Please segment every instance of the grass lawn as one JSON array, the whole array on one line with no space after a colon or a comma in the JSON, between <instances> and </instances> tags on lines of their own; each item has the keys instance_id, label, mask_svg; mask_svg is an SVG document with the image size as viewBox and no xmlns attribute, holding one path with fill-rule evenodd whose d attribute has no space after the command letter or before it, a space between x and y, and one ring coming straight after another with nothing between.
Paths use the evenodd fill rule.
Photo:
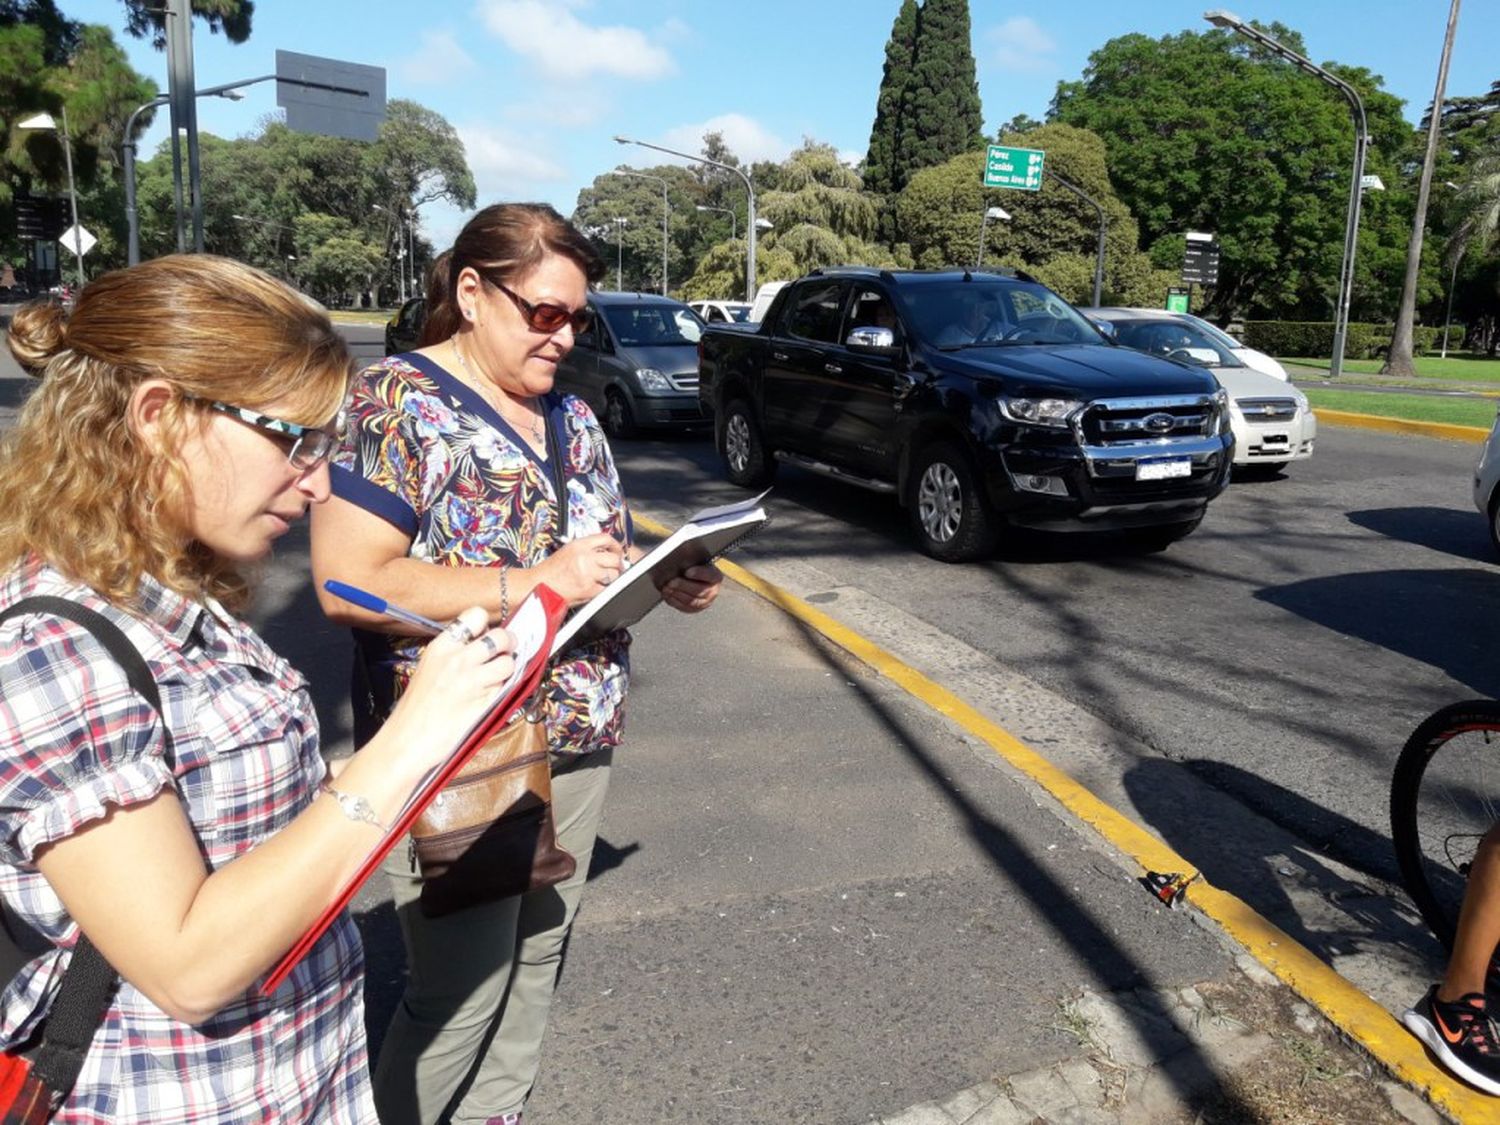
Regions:
<instances>
[{"instance_id":1,"label":"grass lawn","mask_svg":"<svg viewBox=\"0 0 1500 1125\"><path fill-rule=\"evenodd\" d=\"M391 310L331 310L329 314L332 321L338 323L384 326L393 314Z\"/></svg>"},{"instance_id":2,"label":"grass lawn","mask_svg":"<svg viewBox=\"0 0 1500 1125\"><path fill-rule=\"evenodd\" d=\"M1395 393L1349 391L1302 386L1315 409L1320 408L1376 415L1384 417L1478 427L1488 429L1496 419L1496 404L1493 400L1431 395L1407 395Z\"/></svg>"},{"instance_id":3,"label":"grass lawn","mask_svg":"<svg viewBox=\"0 0 1500 1125\"><path fill-rule=\"evenodd\" d=\"M1492 386L1500 383L1500 359L1480 355L1453 353L1446 359L1435 356L1419 356L1414 358L1417 380L1422 385L1439 383L1457 385L1467 384ZM1394 386L1413 381L1378 375L1382 360L1346 359L1343 365L1343 377L1358 375L1362 381L1391 382ZM1304 369L1304 373L1315 371L1327 374L1330 366L1328 358L1283 358L1284 364Z\"/></svg>"}]
</instances>

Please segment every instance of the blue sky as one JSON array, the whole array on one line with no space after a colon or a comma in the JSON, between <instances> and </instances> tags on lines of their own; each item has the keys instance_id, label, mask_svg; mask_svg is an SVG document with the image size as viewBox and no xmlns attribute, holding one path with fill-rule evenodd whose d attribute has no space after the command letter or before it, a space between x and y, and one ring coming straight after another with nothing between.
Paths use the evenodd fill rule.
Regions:
<instances>
[{"instance_id":1,"label":"blue sky","mask_svg":"<svg viewBox=\"0 0 1500 1125\"><path fill-rule=\"evenodd\" d=\"M809 136L858 159L867 146L885 45L900 0L569 0L257 0L252 38L237 47L197 26L194 41L197 85L203 87L273 72L277 47L387 68L388 96L413 99L444 114L464 140L482 204L505 199L541 199L570 214L580 188L622 161L640 169L669 159L646 149L614 144L618 133L692 153L706 130L718 130L742 160L779 159ZM1045 6L971 0L973 39L987 133L1020 112L1042 118L1058 81L1079 78L1091 52L1115 36L1137 31L1153 37L1206 28L1204 9L1225 6L1243 19L1278 20L1302 33L1311 59L1365 66L1381 76L1415 123L1433 92L1449 8L1442 0L1151 0L1057 0ZM1447 94L1481 94L1499 77L1500 3L1469 0L1460 17ZM199 104L199 128L227 137L251 133L276 109L273 84L251 87L240 103L205 97ZM64 0L59 6L72 17L113 26L137 69L166 85L165 55L125 35L119 0ZM432 203L421 211L424 232L440 246L452 237L464 216ZM150 153L167 134L163 112L141 148Z\"/></svg>"}]
</instances>

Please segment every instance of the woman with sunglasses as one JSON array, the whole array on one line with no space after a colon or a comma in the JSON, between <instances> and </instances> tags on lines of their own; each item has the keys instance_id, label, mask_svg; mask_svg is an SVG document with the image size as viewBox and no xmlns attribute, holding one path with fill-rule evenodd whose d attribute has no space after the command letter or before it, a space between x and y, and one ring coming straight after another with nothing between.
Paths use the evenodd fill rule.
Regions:
<instances>
[{"instance_id":1,"label":"woman with sunglasses","mask_svg":"<svg viewBox=\"0 0 1500 1125\"><path fill-rule=\"evenodd\" d=\"M471 218L429 276L423 348L379 362L357 377L345 441L335 459L332 500L313 522L313 566L317 578L340 577L431 616L479 602L498 624L537 583L545 583L575 606L588 600L619 575L633 553L630 520L607 439L584 401L552 392L556 366L588 323L587 290L605 271L589 242L549 206L506 203L485 208ZM576 874L554 887L432 919L417 909L420 884L410 850L399 849L388 866L411 969L406 990L384 1041L375 1076L377 1106L386 1122L517 1122L532 1085L562 952L584 886L623 717L629 637L624 630L559 655L544 680L543 707L553 766L552 796L558 841L577 861ZM355 626L359 668L369 677L355 686L356 738L377 726L387 703L399 695L422 640L400 633L400 627L326 597L329 616ZM664 601L685 613L702 610L714 599L722 576L708 565L692 569L664 587Z\"/></svg>"},{"instance_id":2,"label":"woman with sunglasses","mask_svg":"<svg viewBox=\"0 0 1500 1125\"><path fill-rule=\"evenodd\" d=\"M258 984L355 872L417 784L485 708L514 665L504 631L486 634L483 610L462 614L465 630L487 642L434 639L391 721L331 778L305 681L238 617L249 599L251 569L310 507L326 500L334 419L346 394L351 360L323 311L270 276L235 262L203 255L166 257L95 279L68 314L56 302L24 306L9 326L11 352L40 380L0 450L0 663L0 887L11 937L30 957L0 993L0 1047L15 1052L32 1045L84 936L120 978L56 1122L316 1121L373 1125L376 1119L367 1066L359 934L344 914L271 997ZM103 616L137 649L159 697L155 704L93 631L27 598L56 596Z\"/></svg>"}]
</instances>

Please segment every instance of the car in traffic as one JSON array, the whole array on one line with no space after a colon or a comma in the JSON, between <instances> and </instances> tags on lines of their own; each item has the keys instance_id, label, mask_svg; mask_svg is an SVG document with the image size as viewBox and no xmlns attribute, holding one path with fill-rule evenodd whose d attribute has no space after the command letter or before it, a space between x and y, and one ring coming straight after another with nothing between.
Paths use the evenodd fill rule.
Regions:
<instances>
[{"instance_id":1,"label":"car in traffic","mask_svg":"<svg viewBox=\"0 0 1500 1125\"><path fill-rule=\"evenodd\" d=\"M1500 556L1500 413L1497 417L1481 450L1474 473L1473 488L1473 498L1478 511L1486 517L1491 541L1496 553Z\"/></svg>"},{"instance_id":2,"label":"car in traffic","mask_svg":"<svg viewBox=\"0 0 1500 1125\"><path fill-rule=\"evenodd\" d=\"M610 438L629 438L646 429L702 426L707 421L698 401L698 344L705 322L685 303L653 293L590 292L587 302L595 315L589 329L575 335L573 348L557 366L556 387L584 399L596 413Z\"/></svg>"},{"instance_id":3,"label":"car in traffic","mask_svg":"<svg viewBox=\"0 0 1500 1125\"><path fill-rule=\"evenodd\" d=\"M426 298L418 296L407 300L388 321L384 331L384 354L388 356L411 351L418 347L426 316Z\"/></svg>"},{"instance_id":4,"label":"car in traffic","mask_svg":"<svg viewBox=\"0 0 1500 1125\"><path fill-rule=\"evenodd\" d=\"M1193 325L1221 346L1230 350L1246 366L1274 377L1284 382L1290 382L1289 376L1284 367L1274 357L1246 345L1230 334L1209 321L1190 313L1150 308L1102 307L1082 310L1088 315L1111 313L1155 315L1170 315Z\"/></svg>"},{"instance_id":5,"label":"car in traffic","mask_svg":"<svg viewBox=\"0 0 1500 1125\"><path fill-rule=\"evenodd\" d=\"M752 305L748 302L719 300L696 300L687 303L706 323L744 323L748 321Z\"/></svg>"},{"instance_id":6,"label":"car in traffic","mask_svg":"<svg viewBox=\"0 0 1500 1125\"><path fill-rule=\"evenodd\" d=\"M891 498L906 509L918 548L945 563L982 560L1014 529L1121 532L1147 550L1160 550L1192 533L1229 480L1233 443L1226 395L1209 371L1120 348L1059 295L1018 270L889 270L847 266L819 268L779 289L762 321L752 327L707 325L699 349L700 393L728 479L741 487L763 489L782 463Z\"/></svg>"},{"instance_id":7,"label":"car in traffic","mask_svg":"<svg viewBox=\"0 0 1500 1125\"><path fill-rule=\"evenodd\" d=\"M1106 325L1117 344L1191 366L1209 369L1228 394L1230 419L1236 440L1233 464L1243 471L1272 474L1312 455L1316 438L1316 419L1304 393L1289 383L1245 365L1234 350L1209 333L1181 316L1164 310L1089 308L1089 318Z\"/></svg>"}]
</instances>

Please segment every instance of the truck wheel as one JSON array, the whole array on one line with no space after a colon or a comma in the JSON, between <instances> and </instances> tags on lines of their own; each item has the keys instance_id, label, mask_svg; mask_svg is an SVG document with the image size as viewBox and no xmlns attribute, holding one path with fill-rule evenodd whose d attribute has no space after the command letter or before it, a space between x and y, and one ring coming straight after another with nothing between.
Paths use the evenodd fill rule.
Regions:
<instances>
[{"instance_id":1,"label":"truck wheel","mask_svg":"<svg viewBox=\"0 0 1500 1125\"><path fill-rule=\"evenodd\" d=\"M722 418L720 432L720 449L724 462L728 479L734 484L748 488L759 488L770 483L775 473L775 464L765 446L759 426L744 399L733 399L726 407Z\"/></svg>"},{"instance_id":2,"label":"truck wheel","mask_svg":"<svg viewBox=\"0 0 1500 1125\"><path fill-rule=\"evenodd\" d=\"M1203 516L1191 520L1154 527L1135 529L1129 533L1132 540L1139 549L1152 553L1163 551L1173 544L1190 535L1200 526Z\"/></svg>"},{"instance_id":3,"label":"truck wheel","mask_svg":"<svg viewBox=\"0 0 1500 1125\"><path fill-rule=\"evenodd\" d=\"M617 440L625 440L636 436L637 428L629 403L619 391L611 389L606 392L605 410L602 425L608 437Z\"/></svg>"},{"instance_id":4,"label":"truck wheel","mask_svg":"<svg viewBox=\"0 0 1500 1125\"><path fill-rule=\"evenodd\" d=\"M908 509L914 534L923 552L944 562L968 562L989 555L998 541L999 521L981 494L969 463L961 452L947 442L938 442L923 449L916 460L909 484Z\"/></svg>"}]
</instances>

